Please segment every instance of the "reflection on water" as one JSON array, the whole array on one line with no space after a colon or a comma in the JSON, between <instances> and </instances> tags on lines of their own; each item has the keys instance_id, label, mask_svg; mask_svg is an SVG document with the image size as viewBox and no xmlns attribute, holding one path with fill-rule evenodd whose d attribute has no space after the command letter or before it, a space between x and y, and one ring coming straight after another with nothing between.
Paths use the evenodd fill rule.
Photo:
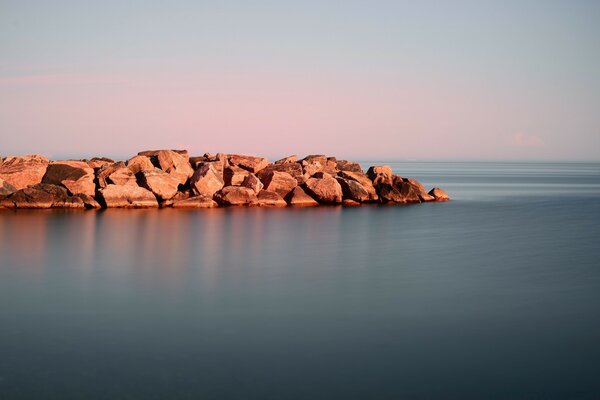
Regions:
<instances>
[{"instance_id":1,"label":"reflection on water","mask_svg":"<svg viewBox=\"0 0 600 400\"><path fill-rule=\"evenodd\" d=\"M585 169L579 174L561 165L551 165L550 172L536 164L529 176L525 167L452 165L402 164L393 167L428 182L428 176L458 199L448 203L393 207L282 209L235 208L210 210L0 211L0 398L112 399L117 398L273 398L597 398L600 390L596 375L600 349L600 272L598 170ZM568 193L547 193L546 176L552 176L559 189L568 186ZM437 182L432 175L439 169L445 171ZM483 167L490 171L476 179Z\"/></svg>"}]
</instances>

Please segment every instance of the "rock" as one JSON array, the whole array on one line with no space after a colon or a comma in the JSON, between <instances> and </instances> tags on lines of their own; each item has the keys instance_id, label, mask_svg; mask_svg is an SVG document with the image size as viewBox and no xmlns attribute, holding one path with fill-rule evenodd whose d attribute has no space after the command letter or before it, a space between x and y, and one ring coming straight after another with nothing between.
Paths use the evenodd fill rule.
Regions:
<instances>
[{"instance_id":1,"label":"rock","mask_svg":"<svg viewBox=\"0 0 600 400\"><path fill-rule=\"evenodd\" d=\"M256 205L258 204L258 199L254 191L246 187L236 186L227 186L221 190L216 193L214 197L216 201L220 204L225 206Z\"/></svg>"},{"instance_id":2,"label":"rock","mask_svg":"<svg viewBox=\"0 0 600 400\"><path fill-rule=\"evenodd\" d=\"M275 192L283 198L285 198L294 188L298 186L297 180L287 173L283 172L273 171L268 172L268 173L261 175L261 180L264 185L264 189L268 191Z\"/></svg>"},{"instance_id":3,"label":"rock","mask_svg":"<svg viewBox=\"0 0 600 400\"><path fill-rule=\"evenodd\" d=\"M207 157L203 156L199 156L195 157L191 157L190 156L189 161L193 169L195 170L205 162L209 161Z\"/></svg>"},{"instance_id":4,"label":"rock","mask_svg":"<svg viewBox=\"0 0 600 400\"><path fill-rule=\"evenodd\" d=\"M305 186L306 192L314 198L320 203L325 204L338 204L342 202L343 197L342 188L335 178L326 173L321 172L314 175L306 181Z\"/></svg>"},{"instance_id":5,"label":"rock","mask_svg":"<svg viewBox=\"0 0 600 400\"><path fill-rule=\"evenodd\" d=\"M296 186L288 195L286 198L287 203L292 206L317 206L319 203L306 193L302 187Z\"/></svg>"},{"instance_id":6,"label":"rock","mask_svg":"<svg viewBox=\"0 0 600 400\"><path fill-rule=\"evenodd\" d=\"M299 163L283 163L279 164L271 164L266 167L260 171L257 175L260 179L264 182L266 178L269 173L275 171L280 172L284 172L296 179L298 185L304 183L306 179L305 180L304 173L302 167Z\"/></svg>"},{"instance_id":7,"label":"rock","mask_svg":"<svg viewBox=\"0 0 600 400\"><path fill-rule=\"evenodd\" d=\"M275 192L265 190L261 190L257 195L258 201L259 206L266 206L283 207L288 206L286 202L280 195Z\"/></svg>"},{"instance_id":8,"label":"rock","mask_svg":"<svg viewBox=\"0 0 600 400\"><path fill-rule=\"evenodd\" d=\"M10 156L4 159L0 166L0 179L6 182L16 189L19 190L35 184L41 183L43 177L46 172L49 162L47 158L40 155L30 155L28 156Z\"/></svg>"},{"instance_id":9,"label":"rock","mask_svg":"<svg viewBox=\"0 0 600 400\"><path fill-rule=\"evenodd\" d=\"M136 184L136 178L133 172L126 166L124 162L118 162L111 164L106 164L98 169L96 173L97 184L101 188L105 187L109 184L125 185L130 184Z\"/></svg>"},{"instance_id":10,"label":"rock","mask_svg":"<svg viewBox=\"0 0 600 400\"><path fill-rule=\"evenodd\" d=\"M92 197L88 195L84 194L78 194L73 196L73 198L80 198L82 201L86 209L97 209L101 208L101 205Z\"/></svg>"},{"instance_id":11,"label":"rock","mask_svg":"<svg viewBox=\"0 0 600 400\"><path fill-rule=\"evenodd\" d=\"M368 191L358 182L353 180L345 179L341 177L336 178L342 189L343 197L346 200L351 200L359 203L366 202L370 201L370 195Z\"/></svg>"},{"instance_id":12,"label":"rock","mask_svg":"<svg viewBox=\"0 0 600 400\"><path fill-rule=\"evenodd\" d=\"M179 200L173 203L173 208L213 208L219 206L211 197L203 195L199 195L195 196L185 199Z\"/></svg>"},{"instance_id":13,"label":"rock","mask_svg":"<svg viewBox=\"0 0 600 400\"><path fill-rule=\"evenodd\" d=\"M368 169L367 174L368 178L372 181L373 185L375 185L381 182L385 182L392 185L393 177L393 173L391 167L385 165L383 166L372 166Z\"/></svg>"},{"instance_id":14,"label":"rock","mask_svg":"<svg viewBox=\"0 0 600 400\"><path fill-rule=\"evenodd\" d=\"M403 178L403 181L408 184L413 186L415 190L416 190L421 201L434 201L435 197L431 195L429 195L425 188L418 180L409 178Z\"/></svg>"},{"instance_id":15,"label":"rock","mask_svg":"<svg viewBox=\"0 0 600 400\"><path fill-rule=\"evenodd\" d=\"M255 194L257 194L262 190L264 186L257 176L251 173L249 173L243 181L241 185L242 187L246 187L249 188L254 191Z\"/></svg>"},{"instance_id":16,"label":"rock","mask_svg":"<svg viewBox=\"0 0 600 400\"><path fill-rule=\"evenodd\" d=\"M170 150L161 150L156 153L157 162L160 169L174 177L181 185L185 185L189 178L193 175L194 171L189 162L189 159L187 155L187 151L181 150L182 153Z\"/></svg>"},{"instance_id":17,"label":"rock","mask_svg":"<svg viewBox=\"0 0 600 400\"><path fill-rule=\"evenodd\" d=\"M172 150L149 150L138 152L138 155L143 156L150 157L150 158L158 156L158 153L162 151L171 151L183 156L186 158L189 158L188 151L186 150L178 150L174 149Z\"/></svg>"},{"instance_id":18,"label":"rock","mask_svg":"<svg viewBox=\"0 0 600 400\"><path fill-rule=\"evenodd\" d=\"M61 185L67 188L70 194L86 194L92 196L95 194L94 171L86 162L66 160L62 161L51 162L48 166L45 174L42 180L42 183Z\"/></svg>"},{"instance_id":19,"label":"rock","mask_svg":"<svg viewBox=\"0 0 600 400\"><path fill-rule=\"evenodd\" d=\"M347 171L359 173L363 174L362 168L358 162L354 162L346 160L337 160L336 162L336 166L338 171Z\"/></svg>"},{"instance_id":20,"label":"rock","mask_svg":"<svg viewBox=\"0 0 600 400\"><path fill-rule=\"evenodd\" d=\"M224 182L222 175L219 174L213 165L213 163L205 163L194 173L190 180L191 187L195 194L200 195L204 195L212 197L216 192L223 188Z\"/></svg>"},{"instance_id":21,"label":"rock","mask_svg":"<svg viewBox=\"0 0 600 400\"><path fill-rule=\"evenodd\" d=\"M126 164L129 169L135 174L141 171L146 170L151 170L155 168L154 164L151 161L149 157L141 155L137 155L129 159Z\"/></svg>"},{"instance_id":22,"label":"rock","mask_svg":"<svg viewBox=\"0 0 600 400\"><path fill-rule=\"evenodd\" d=\"M366 174L362 173L355 172L349 171L340 171L338 175L343 178L347 180L352 180L360 183L363 188L369 193L369 201L377 201L378 197L377 192L371 181Z\"/></svg>"},{"instance_id":23,"label":"rock","mask_svg":"<svg viewBox=\"0 0 600 400\"><path fill-rule=\"evenodd\" d=\"M348 207L360 206L362 204L360 203L350 199L344 199L342 203L343 206Z\"/></svg>"},{"instance_id":24,"label":"rock","mask_svg":"<svg viewBox=\"0 0 600 400\"><path fill-rule=\"evenodd\" d=\"M253 173L255 173L266 167L269 163L266 158L251 156L247 155L231 154L228 158L229 164L237 166L247 170Z\"/></svg>"},{"instance_id":25,"label":"rock","mask_svg":"<svg viewBox=\"0 0 600 400\"><path fill-rule=\"evenodd\" d=\"M120 185L109 184L105 188L99 189L98 194L100 200L106 208L135 208L158 207L158 202L154 194L150 191L139 186L129 185L124 186Z\"/></svg>"},{"instance_id":26,"label":"rock","mask_svg":"<svg viewBox=\"0 0 600 400\"><path fill-rule=\"evenodd\" d=\"M33 187L28 187L19 190L8 197L3 203L5 206L24 209L43 209L52 207L54 200L53 195L42 189ZM13 206L9 206L11 202Z\"/></svg>"},{"instance_id":27,"label":"rock","mask_svg":"<svg viewBox=\"0 0 600 400\"><path fill-rule=\"evenodd\" d=\"M329 158L323 155L309 155L302 160L301 163L304 174L306 180L311 177L318 172L324 172L333 175L337 175L337 165L335 159L331 157Z\"/></svg>"},{"instance_id":28,"label":"rock","mask_svg":"<svg viewBox=\"0 0 600 400\"><path fill-rule=\"evenodd\" d=\"M95 157L87 161L88 165L96 171L102 167L107 165L111 165L115 163L115 161L109 158L101 157Z\"/></svg>"},{"instance_id":29,"label":"rock","mask_svg":"<svg viewBox=\"0 0 600 400\"><path fill-rule=\"evenodd\" d=\"M244 180L250 173L250 172L237 166L231 165L224 167L223 174L223 178L226 186L237 186L241 185Z\"/></svg>"},{"instance_id":30,"label":"rock","mask_svg":"<svg viewBox=\"0 0 600 400\"><path fill-rule=\"evenodd\" d=\"M419 188L411 183L404 180L404 178L396 176L393 180L394 184L396 188L400 193L402 197L402 203L421 203L421 198L419 194Z\"/></svg>"},{"instance_id":31,"label":"rock","mask_svg":"<svg viewBox=\"0 0 600 400\"><path fill-rule=\"evenodd\" d=\"M420 203L420 200L417 189L409 183L403 181L401 177L396 177L392 185L386 182L380 182L375 185L381 202L384 203Z\"/></svg>"},{"instance_id":32,"label":"rock","mask_svg":"<svg viewBox=\"0 0 600 400\"><path fill-rule=\"evenodd\" d=\"M160 169L157 169L140 171L136 176L139 180L140 186L149 190L162 200L167 200L173 197L177 192L180 181L175 176L171 175Z\"/></svg>"},{"instance_id":33,"label":"rock","mask_svg":"<svg viewBox=\"0 0 600 400\"><path fill-rule=\"evenodd\" d=\"M278 165L281 164L292 164L297 163L297 157L296 155L292 155L287 157L286 157L276 161L275 162L274 164Z\"/></svg>"},{"instance_id":34,"label":"rock","mask_svg":"<svg viewBox=\"0 0 600 400\"><path fill-rule=\"evenodd\" d=\"M17 191L18 189L6 181L1 178L0 179L0 196L6 196L11 194Z\"/></svg>"},{"instance_id":35,"label":"rock","mask_svg":"<svg viewBox=\"0 0 600 400\"><path fill-rule=\"evenodd\" d=\"M431 190L428 194L434 197L435 201L446 201L450 200L450 199L448 195L445 191L441 189L436 187Z\"/></svg>"}]
</instances>

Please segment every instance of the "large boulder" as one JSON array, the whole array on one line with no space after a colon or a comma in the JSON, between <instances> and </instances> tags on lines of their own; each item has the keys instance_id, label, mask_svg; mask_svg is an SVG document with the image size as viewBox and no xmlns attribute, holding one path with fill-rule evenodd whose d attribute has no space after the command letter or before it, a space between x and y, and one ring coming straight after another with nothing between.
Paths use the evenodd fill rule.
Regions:
<instances>
[{"instance_id":1,"label":"large boulder","mask_svg":"<svg viewBox=\"0 0 600 400\"><path fill-rule=\"evenodd\" d=\"M381 166L372 166L368 169L367 174L368 178L372 181L373 185L375 185L381 182L386 182L384 183L392 184L393 180L393 172L390 166L386 165Z\"/></svg>"},{"instance_id":2,"label":"large boulder","mask_svg":"<svg viewBox=\"0 0 600 400\"><path fill-rule=\"evenodd\" d=\"M331 157L329 158L324 155L309 155L304 158L301 162L305 179L307 179L319 172L324 172L333 175L337 175L337 164L335 158Z\"/></svg>"},{"instance_id":3,"label":"large boulder","mask_svg":"<svg viewBox=\"0 0 600 400\"><path fill-rule=\"evenodd\" d=\"M155 157L159 154L158 153L166 150L145 150L147 151L142 151L138 152L138 155L149 157ZM189 157L188 151L187 150L183 150L171 149L173 150L168 150L166 151L171 151L176 153L182 155L187 158Z\"/></svg>"},{"instance_id":4,"label":"large boulder","mask_svg":"<svg viewBox=\"0 0 600 400\"><path fill-rule=\"evenodd\" d=\"M306 193L302 187L296 186L286 197L287 203L292 206L317 206L319 203Z\"/></svg>"},{"instance_id":5,"label":"large boulder","mask_svg":"<svg viewBox=\"0 0 600 400\"><path fill-rule=\"evenodd\" d=\"M260 179L264 182L268 174L275 171L280 172L284 172L288 174L296 179L298 185L305 182L304 172L301 165L298 163L281 163L277 164L271 164L266 167L260 171L257 175Z\"/></svg>"},{"instance_id":6,"label":"large boulder","mask_svg":"<svg viewBox=\"0 0 600 400\"><path fill-rule=\"evenodd\" d=\"M377 192L372 182L368 177L368 176L363 173L342 170L337 174L341 177L347 180L352 180L358 182L369 194L369 201L377 201L378 197Z\"/></svg>"},{"instance_id":7,"label":"large boulder","mask_svg":"<svg viewBox=\"0 0 600 400\"><path fill-rule=\"evenodd\" d=\"M404 178L396 176L393 181L396 188L400 193L402 197L402 203L421 203L420 189L415 185L411 183L406 181Z\"/></svg>"},{"instance_id":8,"label":"large boulder","mask_svg":"<svg viewBox=\"0 0 600 400\"><path fill-rule=\"evenodd\" d=\"M10 203L12 203L12 207L16 208L33 209L38 209L51 208L54 202L54 196L41 188L28 187L19 190L7 197L3 206L10 207Z\"/></svg>"},{"instance_id":9,"label":"large boulder","mask_svg":"<svg viewBox=\"0 0 600 400\"><path fill-rule=\"evenodd\" d=\"M257 194L262 190L264 186L262 182L260 180L255 174L249 173L245 178L241 184L241 186L246 187L251 189Z\"/></svg>"},{"instance_id":10,"label":"large boulder","mask_svg":"<svg viewBox=\"0 0 600 400\"><path fill-rule=\"evenodd\" d=\"M298 160L296 155L290 155L290 156L283 158L274 162L274 164L280 165L278 164L290 164L297 163Z\"/></svg>"},{"instance_id":11,"label":"large boulder","mask_svg":"<svg viewBox=\"0 0 600 400\"><path fill-rule=\"evenodd\" d=\"M363 172L362 168L358 162L356 162L345 160L336 160L336 165L338 170L341 171L348 171L358 173L363 173Z\"/></svg>"},{"instance_id":12,"label":"large boulder","mask_svg":"<svg viewBox=\"0 0 600 400\"><path fill-rule=\"evenodd\" d=\"M227 186L221 190L216 193L214 197L217 202L222 205L226 206L257 205L258 203L258 199L254 191L246 187L236 186Z\"/></svg>"},{"instance_id":13,"label":"large boulder","mask_svg":"<svg viewBox=\"0 0 600 400\"><path fill-rule=\"evenodd\" d=\"M376 184L375 186L377 190L379 197L381 203L399 203L403 204L408 203L420 203L418 191L415 187L407 182L404 182L401 177L394 177L391 184L383 181Z\"/></svg>"},{"instance_id":14,"label":"large boulder","mask_svg":"<svg viewBox=\"0 0 600 400\"><path fill-rule=\"evenodd\" d=\"M270 163L266 158L246 155L231 154L227 157L230 164L240 167L253 173L255 173L266 167Z\"/></svg>"},{"instance_id":15,"label":"large boulder","mask_svg":"<svg viewBox=\"0 0 600 400\"><path fill-rule=\"evenodd\" d=\"M298 186L298 181L293 177L289 174L285 172L273 171L268 172L260 175L261 180L264 185L264 189L269 191L278 193L281 197L285 198L294 188Z\"/></svg>"},{"instance_id":16,"label":"large boulder","mask_svg":"<svg viewBox=\"0 0 600 400\"><path fill-rule=\"evenodd\" d=\"M6 181L1 178L0 179L0 196L6 196L11 194L17 191L18 189Z\"/></svg>"},{"instance_id":17,"label":"large boulder","mask_svg":"<svg viewBox=\"0 0 600 400\"><path fill-rule=\"evenodd\" d=\"M136 184L136 178L132 170L127 167L123 161L110 164L106 164L99 168L96 173L97 183L100 188L106 187L109 184L125 185L132 184Z\"/></svg>"},{"instance_id":18,"label":"large boulder","mask_svg":"<svg viewBox=\"0 0 600 400\"><path fill-rule=\"evenodd\" d=\"M126 164L129 169L135 174L141 171L146 170L151 170L155 168L155 167L150 158L146 156L142 155L136 155L128 160Z\"/></svg>"},{"instance_id":19,"label":"large boulder","mask_svg":"<svg viewBox=\"0 0 600 400\"><path fill-rule=\"evenodd\" d=\"M261 190L257 196L259 206L263 206L284 207L288 205L286 202L280 195L275 192L265 190Z\"/></svg>"},{"instance_id":20,"label":"large boulder","mask_svg":"<svg viewBox=\"0 0 600 400\"><path fill-rule=\"evenodd\" d=\"M370 201L370 194L361 184L356 181L342 178L341 176L336 178L342 188L343 196L343 200L352 200L359 203L366 202Z\"/></svg>"},{"instance_id":21,"label":"large boulder","mask_svg":"<svg viewBox=\"0 0 600 400\"><path fill-rule=\"evenodd\" d=\"M184 185L193 174L194 171L190 164L188 154L187 156L187 151L181 151L182 153L170 150L161 150L156 153L157 162L160 169L177 179L180 185Z\"/></svg>"},{"instance_id":22,"label":"large boulder","mask_svg":"<svg viewBox=\"0 0 600 400\"><path fill-rule=\"evenodd\" d=\"M224 167L223 174L223 178L226 186L240 186L246 177L251 173L243 168L233 165L229 165Z\"/></svg>"},{"instance_id":23,"label":"large boulder","mask_svg":"<svg viewBox=\"0 0 600 400\"><path fill-rule=\"evenodd\" d=\"M314 198L320 203L325 204L338 204L342 202L343 196L342 188L336 179L327 173L319 172L314 175L306 181L305 186L306 192Z\"/></svg>"},{"instance_id":24,"label":"large boulder","mask_svg":"<svg viewBox=\"0 0 600 400\"><path fill-rule=\"evenodd\" d=\"M445 191L440 188L437 188L437 187L432 189L429 193L433 198L434 196L435 201L446 201L450 200L450 199L448 195Z\"/></svg>"},{"instance_id":25,"label":"large boulder","mask_svg":"<svg viewBox=\"0 0 600 400\"><path fill-rule=\"evenodd\" d=\"M172 207L177 208L213 208L219 205L209 196L201 195L190 197L189 198L176 201L172 204Z\"/></svg>"},{"instance_id":26,"label":"large boulder","mask_svg":"<svg viewBox=\"0 0 600 400\"><path fill-rule=\"evenodd\" d=\"M190 180L190 185L195 194L200 195L212 196L224 186L224 181L221 174L216 170L212 163L205 163L194 173Z\"/></svg>"},{"instance_id":27,"label":"large boulder","mask_svg":"<svg viewBox=\"0 0 600 400\"><path fill-rule=\"evenodd\" d=\"M166 200L172 198L177 192L180 181L174 176L160 169L156 168L154 169L141 171L136 175L139 181L139 185L149 190L162 200Z\"/></svg>"},{"instance_id":28,"label":"large boulder","mask_svg":"<svg viewBox=\"0 0 600 400\"><path fill-rule=\"evenodd\" d=\"M418 180L409 178L403 178L403 181L408 184L412 186L416 191L421 201L434 201L435 197L429 194L428 193L424 186Z\"/></svg>"},{"instance_id":29,"label":"large boulder","mask_svg":"<svg viewBox=\"0 0 600 400\"><path fill-rule=\"evenodd\" d=\"M40 155L30 155L28 156L10 156L4 159L0 166L0 179L6 182L16 189L19 190L42 182L43 177L46 172L49 162L47 158Z\"/></svg>"},{"instance_id":30,"label":"large boulder","mask_svg":"<svg viewBox=\"0 0 600 400\"><path fill-rule=\"evenodd\" d=\"M111 165L115 163L115 161L109 158L103 157L95 157L87 161L88 165L96 171L103 167L107 165Z\"/></svg>"},{"instance_id":31,"label":"large boulder","mask_svg":"<svg viewBox=\"0 0 600 400\"><path fill-rule=\"evenodd\" d=\"M51 162L48 166L45 174L42 180L42 183L61 185L67 188L70 194L85 194L93 197L95 193L94 171L86 162L67 160L61 161Z\"/></svg>"},{"instance_id":32,"label":"large boulder","mask_svg":"<svg viewBox=\"0 0 600 400\"><path fill-rule=\"evenodd\" d=\"M98 194L100 201L105 207L112 208L135 208L158 207L158 202L154 194L150 191L141 187L133 185L124 185L126 186L110 184L104 188L99 189Z\"/></svg>"}]
</instances>

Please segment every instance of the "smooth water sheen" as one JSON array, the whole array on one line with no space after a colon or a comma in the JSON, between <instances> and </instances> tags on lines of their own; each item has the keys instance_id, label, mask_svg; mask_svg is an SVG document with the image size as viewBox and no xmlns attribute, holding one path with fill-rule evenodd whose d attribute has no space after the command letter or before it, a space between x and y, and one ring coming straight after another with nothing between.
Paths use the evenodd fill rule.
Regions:
<instances>
[{"instance_id":1,"label":"smooth water sheen","mask_svg":"<svg viewBox=\"0 0 600 400\"><path fill-rule=\"evenodd\" d=\"M0 399L466 399L493 399L600 398L600 164L395 163L395 172L445 188L453 198L452 202L406 206L327 207L308 209L222 209L206 210L0 211Z\"/></svg>"}]
</instances>

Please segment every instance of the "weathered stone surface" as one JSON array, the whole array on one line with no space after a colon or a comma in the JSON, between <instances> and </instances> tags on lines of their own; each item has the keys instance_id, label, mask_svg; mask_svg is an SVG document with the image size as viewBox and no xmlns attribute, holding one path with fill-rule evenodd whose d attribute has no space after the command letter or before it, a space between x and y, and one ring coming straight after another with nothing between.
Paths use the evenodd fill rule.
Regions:
<instances>
[{"instance_id":1,"label":"weathered stone surface","mask_svg":"<svg viewBox=\"0 0 600 400\"><path fill-rule=\"evenodd\" d=\"M306 181L305 186L306 192L314 198L320 203L325 204L337 204L342 202L343 197L342 188L336 179L327 173L319 172L314 175Z\"/></svg>"},{"instance_id":2,"label":"weathered stone surface","mask_svg":"<svg viewBox=\"0 0 600 400\"><path fill-rule=\"evenodd\" d=\"M95 194L94 171L86 162L80 161L65 160L52 162L48 165L46 172L42 180L42 183L61 185L67 188L70 194L86 194L92 196Z\"/></svg>"},{"instance_id":3,"label":"weathered stone surface","mask_svg":"<svg viewBox=\"0 0 600 400\"><path fill-rule=\"evenodd\" d=\"M260 171L257 175L264 183L265 179L269 173L275 171L280 172L284 172L288 174L296 179L298 185L305 182L304 172L301 165L298 163L283 163L279 164L271 164L266 167Z\"/></svg>"},{"instance_id":4,"label":"weathered stone surface","mask_svg":"<svg viewBox=\"0 0 600 400\"><path fill-rule=\"evenodd\" d=\"M368 169L367 174L368 178L372 181L373 185L375 185L381 182L386 182L384 183L392 184L393 178L393 173L391 167L385 165L383 166L372 166Z\"/></svg>"},{"instance_id":5,"label":"weathered stone surface","mask_svg":"<svg viewBox=\"0 0 600 400\"><path fill-rule=\"evenodd\" d=\"M195 196L185 199L179 200L173 203L172 207L177 208L213 208L219 205L209 196L201 195L197 195L199 196Z\"/></svg>"},{"instance_id":6,"label":"weathered stone surface","mask_svg":"<svg viewBox=\"0 0 600 400\"><path fill-rule=\"evenodd\" d=\"M160 169L174 177L181 185L185 185L189 178L193 175L194 171L189 162L189 159L187 155L187 151L181 151L182 153L170 150L161 150L156 153L157 162Z\"/></svg>"},{"instance_id":7,"label":"weathered stone surface","mask_svg":"<svg viewBox=\"0 0 600 400\"><path fill-rule=\"evenodd\" d=\"M194 170L194 171L199 167L205 162L209 161L207 157L203 156L196 156L194 157L190 157L189 160L190 164Z\"/></svg>"},{"instance_id":8,"label":"weathered stone surface","mask_svg":"<svg viewBox=\"0 0 600 400\"><path fill-rule=\"evenodd\" d=\"M136 178L133 172L126 166L124 162L117 162L112 164L106 164L98 169L96 173L97 183L99 188L105 187L109 184L125 185L130 184L136 184Z\"/></svg>"},{"instance_id":9,"label":"weathered stone surface","mask_svg":"<svg viewBox=\"0 0 600 400\"><path fill-rule=\"evenodd\" d=\"M17 191L18 189L6 181L4 179L0 178L0 195L5 196L6 196L13 193Z\"/></svg>"},{"instance_id":10,"label":"weathered stone surface","mask_svg":"<svg viewBox=\"0 0 600 400\"><path fill-rule=\"evenodd\" d=\"M401 177L396 177L392 185L386 182L380 182L375 185L381 202L384 203L419 203L420 200L417 189L409 183L403 181Z\"/></svg>"},{"instance_id":11,"label":"weathered stone surface","mask_svg":"<svg viewBox=\"0 0 600 400\"><path fill-rule=\"evenodd\" d=\"M266 167L270 163L266 158L246 155L231 154L228 156L228 160L231 165L235 165L251 172L255 173Z\"/></svg>"},{"instance_id":12,"label":"weathered stone surface","mask_svg":"<svg viewBox=\"0 0 600 400\"><path fill-rule=\"evenodd\" d=\"M104 166L109 165L111 165L115 163L115 161L109 158L103 157L95 157L87 161L88 165L95 170L97 170Z\"/></svg>"},{"instance_id":13,"label":"weathered stone surface","mask_svg":"<svg viewBox=\"0 0 600 400\"><path fill-rule=\"evenodd\" d=\"M154 194L150 191L142 187L131 185L117 185L111 184L97 191L101 203L106 207L111 208L135 208L158 207L158 202Z\"/></svg>"},{"instance_id":14,"label":"weathered stone surface","mask_svg":"<svg viewBox=\"0 0 600 400\"><path fill-rule=\"evenodd\" d=\"M419 188L411 183L404 180L404 178L397 176L395 176L393 181L396 188L400 193L402 197L402 203L420 203L421 199L419 195Z\"/></svg>"},{"instance_id":15,"label":"weathered stone surface","mask_svg":"<svg viewBox=\"0 0 600 400\"><path fill-rule=\"evenodd\" d=\"M151 161L149 157L141 155L137 155L129 159L126 164L129 169L135 174L141 171L146 170L151 170L155 168L154 164Z\"/></svg>"},{"instance_id":16,"label":"weathered stone surface","mask_svg":"<svg viewBox=\"0 0 600 400\"><path fill-rule=\"evenodd\" d=\"M284 207L288 205L286 202L280 195L275 192L265 190L261 190L257 196L259 206L263 206Z\"/></svg>"},{"instance_id":17,"label":"weathered stone surface","mask_svg":"<svg viewBox=\"0 0 600 400\"><path fill-rule=\"evenodd\" d=\"M249 188L255 192L257 194L262 190L264 186L263 184L255 174L249 173L245 178L242 183L241 186Z\"/></svg>"},{"instance_id":18,"label":"weathered stone surface","mask_svg":"<svg viewBox=\"0 0 600 400\"><path fill-rule=\"evenodd\" d=\"M366 202L370 201L370 194L361 184L356 181L342 178L341 176L336 178L342 188L343 196L343 200L352 200L359 203Z\"/></svg>"},{"instance_id":19,"label":"weathered stone surface","mask_svg":"<svg viewBox=\"0 0 600 400\"><path fill-rule=\"evenodd\" d=\"M264 185L264 189L270 191L278 193L281 197L285 198L298 184L297 180L289 174L285 172L271 171L261 175L261 180Z\"/></svg>"},{"instance_id":20,"label":"weathered stone surface","mask_svg":"<svg viewBox=\"0 0 600 400\"><path fill-rule=\"evenodd\" d=\"M345 160L337 160L336 162L336 166L338 171L347 171L359 173L363 173L362 168L358 162L356 162Z\"/></svg>"},{"instance_id":21,"label":"weathered stone surface","mask_svg":"<svg viewBox=\"0 0 600 400\"><path fill-rule=\"evenodd\" d=\"M179 181L175 176L171 175L160 169L156 168L154 169L141 171L136 175L141 186L149 190L162 200L166 200L172 198L177 192Z\"/></svg>"},{"instance_id":22,"label":"weathered stone surface","mask_svg":"<svg viewBox=\"0 0 600 400\"><path fill-rule=\"evenodd\" d=\"M53 195L40 188L28 187L19 190L8 197L3 203L6 207L10 207L26 209L43 209L52 207L54 200ZM12 203L12 206L9 204Z\"/></svg>"},{"instance_id":23,"label":"weathered stone surface","mask_svg":"<svg viewBox=\"0 0 600 400\"><path fill-rule=\"evenodd\" d=\"M297 162L298 160L296 155L291 155L289 156L276 161L273 163L278 165L281 164L292 164Z\"/></svg>"},{"instance_id":24,"label":"weathered stone surface","mask_svg":"<svg viewBox=\"0 0 600 400\"><path fill-rule=\"evenodd\" d=\"M232 165L227 165L229 166L224 167L223 174L223 178L226 186L237 186L241 185L244 180L250 173L250 172L240 167Z\"/></svg>"},{"instance_id":25,"label":"weathered stone surface","mask_svg":"<svg viewBox=\"0 0 600 400\"><path fill-rule=\"evenodd\" d=\"M145 151L138 152L138 155L143 156L150 157L155 157L159 154L158 153L166 150L147 150ZM187 150L181 150L173 149L171 150L167 150L168 151L172 151L178 154L182 155L187 158L189 158L189 155Z\"/></svg>"},{"instance_id":26,"label":"weathered stone surface","mask_svg":"<svg viewBox=\"0 0 600 400\"><path fill-rule=\"evenodd\" d=\"M83 204L86 209L97 209L101 208L101 205L91 196L84 194L78 194L73 196L73 198L79 198L82 200Z\"/></svg>"},{"instance_id":27,"label":"weathered stone surface","mask_svg":"<svg viewBox=\"0 0 600 400\"><path fill-rule=\"evenodd\" d=\"M195 172L190 180L191 187L195 194L200 195L212 196L224 186L224 181L221 174L219 174L213 165L213 163L205 163L197 170Z\"/></svg>"},{"instance_id":28,"label":"weathered stone surface","mask_svg":"<svg viewBox=\"0 0 600 400\"><path fill-rule=\"evenodd\" d=\"M429 195L433 196L436 202L437 201L446 201L450 200L449 196L448 195L445 191L437 187L432 189L429 193Z\"/></svg>"},{"instance_id":29,"label":"weathered stone surface","mask_svg":"<svg viewBox=\"0 0 600 400\"><path fill-rule=\"evenodd\" d=\"M236 186L227 186L222 189L215 194L214 199L220 204L225 206L256 205L258 204L258 199L254 191L246 187Z\"/></svg>"},{"instance_id":30,"label":"weathered stone surface","mask_svg":"<svg viewBox=\"0 0 600 400\"><path fill-rule=\"evenodd\" d=\"M317 206L318 202L306 193L302 187L296 186L288 195L286 198L287 203L292 206Z\"/></svg>"},{"instance_id":31,"label":"weathered stone surface","mask_svg":"<svg viewBox=\"0 0 600 400\"><path fill-rule=\"evenodd\" d=\"M47 158L39 155L30 155L28 156L10 156L4 159L0 166L0 178L18 190L40 183L47 169L49 162Z\"/></svg>"},{"instance_id":32,"label":"weathered stone surface","mask_svg":"<svg viewBox=\"0 0 600 400\"><path fill-rule=\"evenodd\" d=\"M421 201L434 201L435 197L431 195L429 195L427 191L423 185L418 180L409 178L403 178L403 181L413 186L415 190L416 190Z\"/></svg>"},{"instance_id":33,"label":"weathered stone surface","mask_svg":"<svg viewBox=\"0 0 600 400\"><path fill-rule=\"evenodd\" d=\"M345 179L355 181L361 184L361 185L369 194L369 201L377 201L378 197L377 192L371 181L366 174L357 172L347 171L340 171L339 176Z\"/></svg>"},{"instance_id":34,"label":"weathered stone surface","mask_svg":"<svg viewBox=\"0 0 600 400\"><path fill-rule=\"evenodd\" d=\"M359 206L362 204L358 202L350 199L344 199L342 203L343 206L348 207L352 207Z\"/></svg>"},{"instance_id":35,"label":"weathered stone surface","mask_svg":"<svg viewBox=\"0 0 600 400\"><path fill-rule=\"evenodd\" d=\"M334 157L327 157L323 155L309 155L302 160L301 163L303 169L305 180L311 177L315 174L319 172L324 172L332 175L336 175L338 171L337 168L337 164Z\"/></svg>"}]
</instances>

